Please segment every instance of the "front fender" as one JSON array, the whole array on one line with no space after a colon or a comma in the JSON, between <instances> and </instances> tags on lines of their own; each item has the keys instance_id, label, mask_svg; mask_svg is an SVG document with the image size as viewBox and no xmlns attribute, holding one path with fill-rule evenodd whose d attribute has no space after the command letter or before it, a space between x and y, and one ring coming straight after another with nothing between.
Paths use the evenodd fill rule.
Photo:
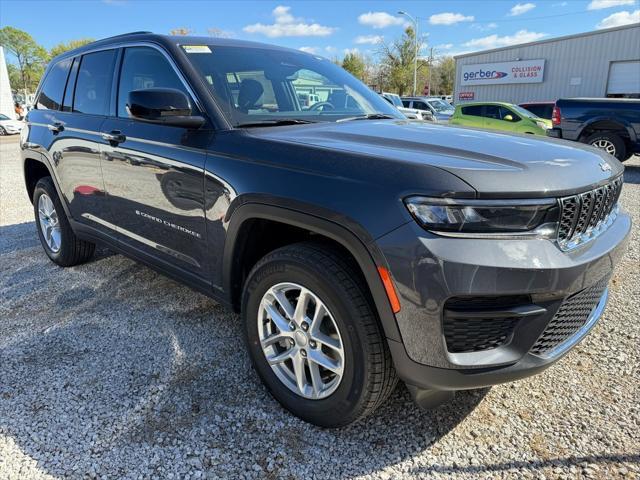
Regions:
<instances>
[{"instance_id":1,"label":"front fender","mask_svg":"<svg viewBox=\"0 0 640 480\"><path fill-rule=\"evenodd\" d=\"M227 225L227 236L223 256L223 289L228 292L232 292L232 286L235 252L238 245L238 235L244 222L254 219L270 220L305 229L336 241L350 252L363 273L387 338L400 342L400 336L396 321L377 269L378 265L388 268L386 260L373 241L362 228L354 228L353 222L348 220L341 222L335 213L326 217L318 215L317 207L306 211L300 209L301 205L284 205L260 203L256 198L245 198L232 208L226 219Z\"/></svg>"}]
</instances>

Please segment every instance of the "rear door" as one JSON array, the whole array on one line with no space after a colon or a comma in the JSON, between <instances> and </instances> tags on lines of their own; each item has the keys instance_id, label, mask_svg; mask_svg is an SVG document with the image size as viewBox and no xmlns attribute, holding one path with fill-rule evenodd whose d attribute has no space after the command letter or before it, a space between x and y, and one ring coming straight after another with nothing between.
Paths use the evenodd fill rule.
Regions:
<instances>
[{"instance_id":1,"label":"rear door","mask_svg":"<svg viewBox=\"0 0 640 480\"><path fill-rule=\"evenodd\" d=\"M61 60L48 74L36 106L36 112L29 118L43 122L42 144L47 149L57 177L58 184L69 207L71 217L80 222L95 226L99 225L93 219L101 214L106 207L104 184L100 167L100 128L105 119L108 109L116 50L103 50L68 59ZM59 84L64 85L60 90Z\"/></svg>"},{"instance_id":2,"label":"rear door","mask_svg":"<svg viewBox=\"0 0 640 480\"><path fill-rule=\"evenodd\" d=\"M130 117L126 108L129 91L156 87L182 90L195 106L195 99L165 54L149 45L124 48L118 77L114 113L102 126L102 134L117 141L104 141L102 166L110 207L110 216L105 220L122 241L167 265L204 278L205 271L204 171L207 148L212 132L143 122Z\"/></svg>"}]
</instances>

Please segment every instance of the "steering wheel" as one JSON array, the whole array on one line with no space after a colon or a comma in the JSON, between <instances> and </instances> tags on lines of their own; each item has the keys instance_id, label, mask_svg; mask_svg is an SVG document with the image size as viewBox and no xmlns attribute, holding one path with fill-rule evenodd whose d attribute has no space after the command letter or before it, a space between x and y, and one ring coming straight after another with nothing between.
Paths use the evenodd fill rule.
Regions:
<instances>
[{"instance_id":1,"label":"steering wheel","mask_svg":"<svg viewBox=\"0 0 640 480\"><path fill-rule=\"evenodd\" d=\"M331 107L327 109L330 110L335 110L335 108L333 104L327 101L322 101L324 102L318 102L313 105L308 109L311 111L317 111L321 109L322 107L322 111L324 111L326 106L327 107Z\"/></svg>"}]
</instances>

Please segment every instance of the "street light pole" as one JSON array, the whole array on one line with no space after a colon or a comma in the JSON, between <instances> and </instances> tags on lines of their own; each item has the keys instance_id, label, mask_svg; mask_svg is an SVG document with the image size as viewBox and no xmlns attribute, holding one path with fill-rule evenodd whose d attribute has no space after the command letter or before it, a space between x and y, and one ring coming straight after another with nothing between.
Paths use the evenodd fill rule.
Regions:
<instances>
[{"instance_id":1,"label":"street light pole","mask_svg":"<svg viewBox=\"0 0 640 480\"><path fill-rule=\"evenodd\" d=\"M417 73L418 51L418 24L417 17L415 18L406 12L402 11L398 11L398 14L408 17L412 21L414 25L415 54L414 57L414 68L413 91L413 96L416 96L417 82Z\"/></svg>"}]
</instances>

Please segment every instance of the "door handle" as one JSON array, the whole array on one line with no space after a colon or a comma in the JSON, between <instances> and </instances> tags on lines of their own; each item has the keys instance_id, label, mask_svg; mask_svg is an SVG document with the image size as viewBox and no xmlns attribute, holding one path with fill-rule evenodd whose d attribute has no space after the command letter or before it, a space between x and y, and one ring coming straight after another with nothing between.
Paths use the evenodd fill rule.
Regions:
<instances>
[{"instance_id":1,"label":"door handle","mask_svg":"<svg viewBox=\"0 0 640 480\"><path fill-rule=\"evenodd\" d=\"M125 141L127 137L118 130L114 130L108 133L102 133L101 135L103 139L111 143L121 143Z\"/></svg>"},{"instance_id":2,"label":"door handle","mask_svg":"<svg viewBox=\"0 0 640 480\"><path fill-rule=\"evenodd\" d=\"M64 126L63 123L59 122L55 122L52 124L48 124L47 127L50 131L54 133L58 133L64 130Z\"/></svg>"}]
</instances>

